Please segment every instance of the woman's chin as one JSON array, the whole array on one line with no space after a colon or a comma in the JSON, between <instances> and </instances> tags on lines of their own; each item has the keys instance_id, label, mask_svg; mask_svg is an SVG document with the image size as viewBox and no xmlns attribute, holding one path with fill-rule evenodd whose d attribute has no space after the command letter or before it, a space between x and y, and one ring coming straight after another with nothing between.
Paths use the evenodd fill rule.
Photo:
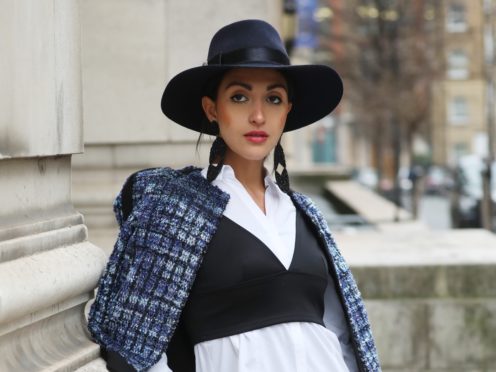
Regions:
<instances>
[{"instance_id":1,"label":"woman's chin","mask_svg":"<svg viewBox=\"0 0 496 372\"><path fill-rule=\"evenodd\" d=\"M267 152L262 152L258 153L255 154L253 153L238 154L239 160L249 162L263 162L269 153Z\"/></svg>"}]
</instances>

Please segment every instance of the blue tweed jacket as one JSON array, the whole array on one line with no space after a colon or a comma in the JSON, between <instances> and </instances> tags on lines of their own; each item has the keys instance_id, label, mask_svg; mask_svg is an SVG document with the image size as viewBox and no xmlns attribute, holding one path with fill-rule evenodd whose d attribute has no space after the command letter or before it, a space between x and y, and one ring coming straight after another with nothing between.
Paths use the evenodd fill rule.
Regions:
<instances>
[{"instance_id":1,"label":"blue tweed jacket","mask_svg":"<svg viewBox=\"0 0 496 372\"><path fill-rule=\"evenodd\" d=\"M107 350L119 353L131 365L138 371L145 371L160 359L176 329L182 309L208 246L229 199L229 195L207 181L200 173L200 168L190 166L182 169L158 168L137 172L134 176L132 192L133 210L125 221L122 210L123 192L118 195L114 203L114 209L120 228L119 236L101 279L95 301L91 307L88 327L93 339ZM309 198L292 190L290 196L296 207L303 211L315 227L326 250L333 269L348 320L360 368L364 371L381 371L365 308L349 268L339 252L323 217Z\"/></svg>"}]
</instances>

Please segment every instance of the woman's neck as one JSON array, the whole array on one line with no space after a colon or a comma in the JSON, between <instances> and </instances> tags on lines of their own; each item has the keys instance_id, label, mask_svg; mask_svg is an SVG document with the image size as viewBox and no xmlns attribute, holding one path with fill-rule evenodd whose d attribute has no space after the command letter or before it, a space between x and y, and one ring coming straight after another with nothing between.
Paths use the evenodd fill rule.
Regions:
<instances>
[{"instance_id":1,"label":"woman's neck","mask_svg":"<svg viewBox=\"0 0 496 372\"><path fill-rule=\"evenodd\" d=\"M243 159L236 159L232 157L226 157L224 163L231 166L235 174L236 178L246 189L251 190L255 192L261 192L265 191L264 174L263 160L258 161L254 161Z\"/></svg>"}]
</instances>

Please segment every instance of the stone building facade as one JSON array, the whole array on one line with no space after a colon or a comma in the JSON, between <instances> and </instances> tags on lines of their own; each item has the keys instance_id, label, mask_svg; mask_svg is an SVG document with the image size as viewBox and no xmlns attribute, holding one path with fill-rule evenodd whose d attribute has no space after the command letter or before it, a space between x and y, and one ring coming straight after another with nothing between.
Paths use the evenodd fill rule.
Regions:
<instances>
[{"instance_id":1,"label":"stone building facade","mask_svg":"<svg viewBox=\"0 0 496 372\"><path fill-rule=\"evenodd\" d=\"M99 356L99 348L88 339L84 310L104 266L106 257L101 249L88 241L83 216L74 209L71 199L71 155L83 151L81 90L79 5L77 0L49 1L19 1L3 1L0 19L0 275L0 371L32 372L41 370L60 371L74 370Z\"/></svg>"},{"instance_id":2,"label":"stone building facade","mask_svg":"<svg viewBox=\"0 0 496 372\"><path fill-rule=\"evenodd\" d=\"M439 51L438 58L443 61L443 67L439 79L434 85L432 108L432 159L435 164L450 166L454 166L460 157L467 154L487 155L488 139L486 103L487 95L487 85L485 59L485 27L484 0L469 1L465 0L444 0L441 13L437 17L442 35L442 47Z\"/></svg>"}]
</instances>

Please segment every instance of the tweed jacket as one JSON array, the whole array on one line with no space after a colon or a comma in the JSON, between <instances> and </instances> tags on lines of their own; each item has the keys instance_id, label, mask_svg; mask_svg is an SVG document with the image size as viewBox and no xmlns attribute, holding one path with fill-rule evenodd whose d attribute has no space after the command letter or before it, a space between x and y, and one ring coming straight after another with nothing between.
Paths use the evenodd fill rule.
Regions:
<instances>
[{"instance_id":1,"label":"tweed jacket","mask_svg":"<svg viewBox=\"0 0 496 372\"><path fill-rule=\"evenodd\" d=\"M157 168L140 171L132 176L132 196L133 208L127 219L123 219L123 190L115 199L114 208L120 231L112 253L101 278L95 300L90 310L88 328L93 339L107 350L116 352L138 371L145 371L158 361L167 348L178 324L180 316L210 240L215 233L230 195L208 182L200 173L200 168L191 166L181 169ZM296 208L300 209L313 225L325 249L348 322L360 371L381 371L366 311L350 270L337 248L323 216L310 199L299 192L290 191L290 196Z\"/></svg>"}]
</instances>

